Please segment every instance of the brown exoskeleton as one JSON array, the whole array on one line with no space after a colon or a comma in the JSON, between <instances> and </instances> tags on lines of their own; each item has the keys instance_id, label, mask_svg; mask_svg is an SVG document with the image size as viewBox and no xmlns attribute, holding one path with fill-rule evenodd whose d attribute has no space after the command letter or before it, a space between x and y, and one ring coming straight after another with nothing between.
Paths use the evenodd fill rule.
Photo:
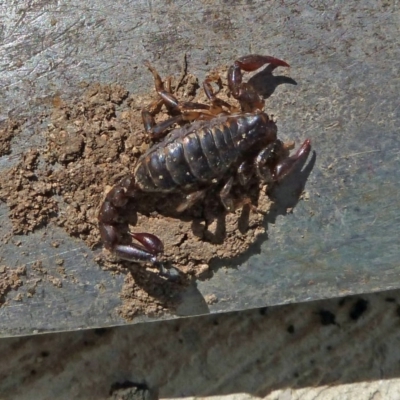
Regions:
<instances>
[{"instance_id":1,"label":"brown exoskeleton","mask_svg":"<svg viewBox=\"0 0 400 400\"><path fill-rule=\"evenodd\" d=\"M158 257L163 251L163 244L158 237L150 233L129 233L139 243L122 244L118 228L118 221L128 202L138 192L170 193L183 192L186 196L185 202L179 207L179 211L185 210L201 199L209 188L217 184L221 185L220 198L227 211L233 211L235 206L230 191L234 182L239 182L244 187L254 173L262 181L272 184L280 180L289 173L298 162L306 159L311 149L310 139L306 140L294 155L288 157L283 142L277 138L277 125L263 110L265 102L249 83L242 82L242 71L254 71L268 63L274 68L280 66L289 67L286 62L269 56L249 55L237 59L228 71L228 83L231 95L240 102L241 111L237 112L233 106L218 98L213 92L210 78L204 82L204 89L211 105L179 101L164 84L155 69L149 63L145 64L153 74L159 99L142 110L142 116L146 132L153 138L161 138L166 130L176 123L189 122L181 127L174 129L162 140L153 146L140 157L132 174L122 179L107 195L101 207L98 219L102 239L106 248L120 258L136 262L147 262L158 265ZM156 125L155 119L156 111L163 103L178 114Z\"/></svg>"}]
</instances>

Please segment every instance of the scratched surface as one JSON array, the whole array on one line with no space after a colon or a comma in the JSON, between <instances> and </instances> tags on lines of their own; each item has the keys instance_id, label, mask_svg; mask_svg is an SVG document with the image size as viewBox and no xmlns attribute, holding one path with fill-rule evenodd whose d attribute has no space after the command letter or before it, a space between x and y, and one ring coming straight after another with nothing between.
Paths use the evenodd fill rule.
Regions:
<instances>
[{"instance_id":1,"label":"scratched surface","mask_svg":"<svg viewBox=\"0 0 400 400\"><path fill-rule=\"evenodd\" d=\"M248 253L228 264L215 264L212 278L198 282L183 295L178 315L196 315L374 291L400 287L399 206L400 157L399 134L400 51L399 43L400 15L397 2L373 1L337 3L332 1L294 1L276 2L252 1L120 1L108 2L100 0L50 2L52 1L10 1L0 3L0 83L2 90L0 101L0 121L11 115L24 115L29 119L24 131L12 141L12 155L0 158L0 170L14 164L21 153L44 142L38 133L39 122L37 116L57 94L67 98L78 95L80 82L121 83L134 93L147 92L152 85L151 78L142 68L142 61L148 59L154 62L162 74L179 73L183 53L187 54L189 71L201 77L212 67L228 64L238 56L250 53L270 54L283 59L291 64L290 76L298 82L297 86L281 85L267 103L267 110L276 116L281 137L298 141L310 137L317 155L300 179L306 178L307 199L298 203L292 214L270 216L267 236ZM34 234L18 238L0 247L1 263L12 267L41 260L49 272L56 269L56 258L63 256L66 273L74 275L78 283L66 283L59 289L45 281L38 286L35 295L20 302L11 301L0 309L1 336L112 325L127 323L114 314L123 277L112 277L91 261L91 251L81 242L70 238L61 230L48 226ZM0 234L5 235L10 228L5 204L0 204ZM207 295L214 295L218 301L210 305L204 300ZM57 248L50 246L56 239L63 244ZM285 199L284 189L278 195Z\"/></svg>"}]
</instances>

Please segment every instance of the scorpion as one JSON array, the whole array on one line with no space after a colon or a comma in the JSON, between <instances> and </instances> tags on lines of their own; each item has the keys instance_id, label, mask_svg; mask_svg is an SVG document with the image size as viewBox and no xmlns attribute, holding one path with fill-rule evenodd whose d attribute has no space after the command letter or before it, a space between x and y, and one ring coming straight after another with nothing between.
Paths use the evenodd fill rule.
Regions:
<instances>
[{"instance_id":1,"label":"scorpion","mask_svg":"<svg viewBox=\"0 0 400 400\"><path fill-rule=\"evenodd\" d=\"M243 81L243 71L248 72L255 71L268 63L272 69L280 66L290 67L285 61L273 57L252 54L238 58L228 70L227 79L231 96L237 100L241 110L218 98L211 84L221 78L209 77L204 81L203 88L210 104L179 101L171 91L170 79L164 83L154 67L148 61L144 64L152 72L158 99L142 109L142 119L146 133L153 139L161 139L139 158L132 174L121 179L107 194L98 214L100 235L105 248L119 258L138 263L149 263L162 269L160 259L163 252L163 243L155 234L128 232L133 239L127 245L122 242L118 226L129 200L140 192L161 193L184 193L184 202L176 210L182 212L202 199L209 188L220 184L219 198L228 213L235 210L235 204L230 192L235 182L245 187L254 173L258 179L267 184L277 183L290 173L299 162L307 158L311 150L311 143L308 138L293 155L288 155L288 150L284 143L277 138L277 125L264 111L264 100L250 83ZM176 114L164 121L156 123L155 117L163 104ZM175 123L181 126L166 133Z\"/></svg>"}]
</instances>

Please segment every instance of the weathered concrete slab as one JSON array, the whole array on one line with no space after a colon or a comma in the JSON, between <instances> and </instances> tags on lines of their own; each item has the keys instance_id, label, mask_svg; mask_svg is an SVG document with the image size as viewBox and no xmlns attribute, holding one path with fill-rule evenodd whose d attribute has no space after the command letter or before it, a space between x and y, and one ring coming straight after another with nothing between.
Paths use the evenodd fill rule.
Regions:
<instances>
[{"instance_id":1,"label":"weathered concrete slab","mask_svg":"<svg viewBox=\"0 0 400 400\"><path fill-rule=\"evenodd\" d=\"M268 111L277 117L281 137L301 141L310 136L316 153L315 164L306 183L307 200L299 203L292 214L271 216L267 237L248 254L228 265L216 265L213 277L196 285L184 296L179 313L185 315L225 311L400 287L399 238L399 100L399 10L396 2L370 1L345 3L301 1L280 3L259 1L233 2L183 2L126 1L108 2L93 0L82 2L7 2L0 5L0 52L1 56L0 83L2 90L0 101L0 121L11 115L25 115L29 121L27 129L13 141L12 155L0 158L0 169L8 168L22 152L41 143L42 139L36 132L38 113L56 93L66 98L76 96L80 89L79 82L121 83L134 93L147 92L152 85L151 78L142 68L142 60L153 60L163 74L179 72L183 54L187 54L189 70L201 77L212 67L228 64L238 56L250 53L269 54L288 61L292 67L290 75L299 85L280 85L268 102ZM126 323L114 314L122 277L113 278L83 256L89 251L80 241L69 239L64 232L47 227L44 231L20 238L21 245L17 247L11 243L0 248L1 261L10 265L31 264L38 259L47 260L50 269L53 261L62 251L66 272L74 274L80 283L80 291L66 287L57 290L51 285L43 285L40 295L0 308L2 336L42 331L63 330ZM6 206L1 204L1 235L9 230ZM62 238L63 249L50 246L54 238ZM203 299L213 294L219 302L209 305Z\"/></svg>"}]
</instances>

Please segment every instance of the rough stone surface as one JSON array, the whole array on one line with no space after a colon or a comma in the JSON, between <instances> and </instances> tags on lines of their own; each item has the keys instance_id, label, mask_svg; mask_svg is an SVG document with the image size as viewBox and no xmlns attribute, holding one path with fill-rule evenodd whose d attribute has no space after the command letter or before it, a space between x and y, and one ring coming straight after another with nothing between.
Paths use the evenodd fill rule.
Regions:
<instances>
[{"instance_id":1,"label":"rough stone surface","mask_svg":"<svg viewBox=\"0 0 400 400\"><path fill-rule=\"evenodd\" d=\"M67 1L1 2L0 56L4 63L0 73L0 120L5 125L9 119L25 122L12 132L2 127L2 155L0 161L0 171L15 167L26 153L45 146L46 139L42 133L49 122L43 117L60 99L73 100L80 96L88 84L119 84L137 96L147 94L153 85L150 74L144 72L143 61L148 58L164 75L179 75L184 54L188 62L188 71L202 80L211 69L230 65L236 57L251 53L269 54L285 60L292 66L288 74L298 85L279 85L267 103L267 111L276 117L280 138L299 143L309 136L316 152L298 178L306 184L305 201L293 202L287 187L275 193L281 205L269 215L265 225L266 233L248 251L233 259L217 261L210 266L212 278L197 281L177 296L176 315L195 315L344 295L399 287L398 215L399 187L398 149L399 145L399 12L397 2L371 1L346 3L305 1L274 2L254 1L233 2L229 1L169 2L119 0L111 3L100 0L78 1ZM126 322L115 312L121 305L119 294L125 277L101 270L93 259L101 250L91 251L80 238L72 238L62 229L48 224L36 232L9 238L0 248L1 263L13 269L26 264L28 280L38 260L53 279L32 282L29 288L33 295L1 308L2 335L122 324ZM0 236L6 239L12 230L9 206L0 203ZM77 153L79 145L68 148L67 158ZM151 296L168 291L161 283ZM63 271L56 261L64 258Z\"/></svg>"}]
</instances>

